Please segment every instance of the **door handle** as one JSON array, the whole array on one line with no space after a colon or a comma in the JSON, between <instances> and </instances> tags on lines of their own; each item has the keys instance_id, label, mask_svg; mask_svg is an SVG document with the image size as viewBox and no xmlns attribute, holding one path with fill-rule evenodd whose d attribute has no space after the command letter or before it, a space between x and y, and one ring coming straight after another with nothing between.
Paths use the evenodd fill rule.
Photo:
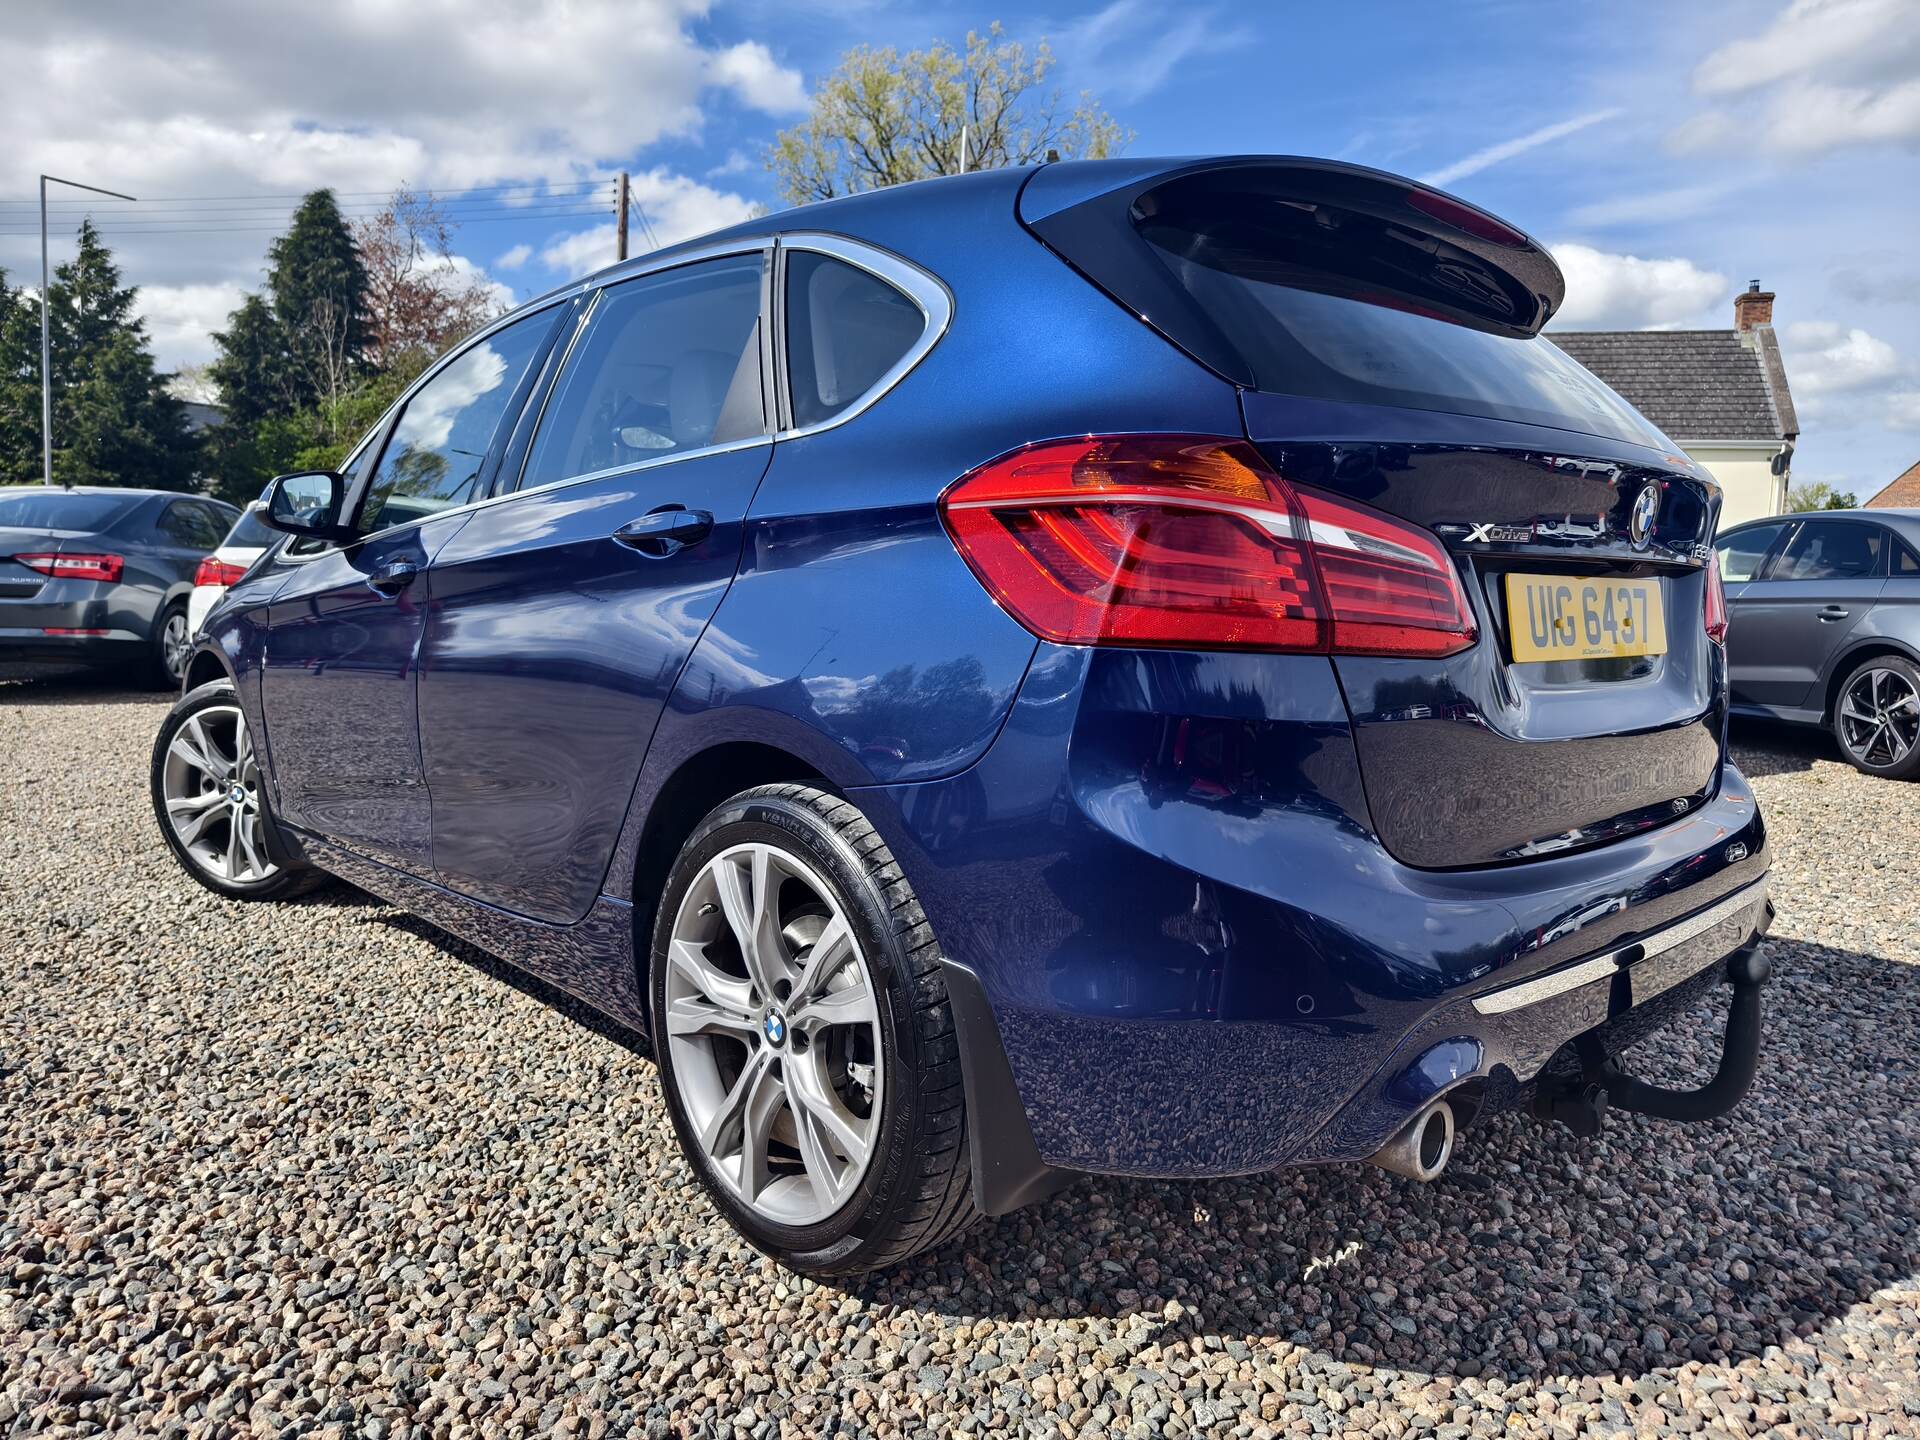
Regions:
<instances>
[{"instance_id":1,"label":"door handle","mask_svg":"<svg viewBox=\"0 0 1920 1440\"><path fill-rule=\"evenodd\" d=\"M678 505L661 507L616 529L612 537L615 541L651 558L663 558L702 541L712 532L715 517L705 510L690 510Z\"/></svg>"},{"instance_id":2,"label":"door handle","mask_svg":"<svg viewBox=\"0 0 1920 1440\"><path fill-rule=\"evenodd\" d=\"M1822 608L1819 612L1819 618L1823 621L1833 621L1846 618L1851 612L1846 608L1833 603Z\"/></svg>"},{"instance_id":3,"label":"door handle","mask_svg":"<svg viewBox=\"0 0 1920 1440\"><path fill-rule=\"evenodd\" d=\"M404 559L395 559L388 562L372 573L367 580L368 587L382 595L390 597L396 595L409 586L417 576L419 567L412 561Z\"/></svg>"}]
</instances>

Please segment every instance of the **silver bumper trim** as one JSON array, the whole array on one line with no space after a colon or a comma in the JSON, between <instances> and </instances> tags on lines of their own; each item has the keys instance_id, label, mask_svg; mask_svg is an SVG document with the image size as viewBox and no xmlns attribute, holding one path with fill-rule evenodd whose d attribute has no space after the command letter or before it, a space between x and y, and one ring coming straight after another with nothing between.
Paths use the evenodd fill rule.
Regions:
<instances>
[{"instance_id":1,"label":"silver bumper trim","mask_svg":"<svg viewBox=\"0 0 1920 1440\"><path fill-rule=\"evenodd\" d=\"M1491 991L1472 1000L1475 1010L1484 1015L1502 1014L1544 1001L1616 973L1679 946L1766 898L1770 876L1763 876L1719 902L1646 937L1529 980ZM1635 951L1630 961L1622 958Z\"/></svg>"}]
</instances>

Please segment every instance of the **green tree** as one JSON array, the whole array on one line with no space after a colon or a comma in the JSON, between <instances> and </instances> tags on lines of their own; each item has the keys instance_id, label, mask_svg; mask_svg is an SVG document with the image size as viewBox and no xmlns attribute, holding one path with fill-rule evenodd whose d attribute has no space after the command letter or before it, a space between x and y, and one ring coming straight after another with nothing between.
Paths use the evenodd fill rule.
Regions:
<instances>
[{"instance_id":1,"label":"green tree","mask_svg":"<svg viewBox=\"0 0 1920 1440\"><path fill-rule=\"evenodd\" d=\"M311 192L296 210L287 234L275 240L269 248L268 290L288 361L282 383L294 408L323 399L335 399L363 367L368 337L367 274L353 236L330 190Z\"/></svg>"},{"instance_id":2,"label":"green tree","mask_svg":"<svg viewBox=\"0 0 1920 1440\"><path fill-rule=\"evenodd\" d=\"M266 299L251 294L229 315L227 329L212 336L219 353L206 369L217 389L225 412L224 425L248 429L270 416L287 412L294 405L286 373L289 362L282 332Z\"/></svg>"},{"instance_id":3,"label":"green tree","mask_svg":"<svg viewBox=\"0 0 1920 1440\"><path fill-rule=\"evenodd\" d=\"M1042 39L1030 60L1021 43L1005 39L997 21L985 35L969 31L962 54L943 41L903 56L891 47L856 46L817 87L807 119L778 135L766 158L785 199L795 205L961 170L961 128L967 129L967 169L1033 164L1056 152L1063 158L1104 158L1116 153L1133 138L1086 92L1068 109L1059 89L1044 86L1055 63L1050 46Z\"/></svg>"},{"instance_id":4,"label":"green tree","mask_svg":"<svg viewBox=\"0 0 1920 1440\"><path fill-rule=\"evenodd\" d=\"M197 447L187 428L183 407L169 394L154 367L143 324L134 310L137 289L122 285L119 270L89 219L81 225L75 258L57 268L49 294L54 410L54 479L59 482L187 489L194 483ZM15 483L41 479L39 301L9 290L0 304L0 476Z\"/></svg>"},{"instance_id":5,"label":"green tree","mask_svg":"<svg viewBox=\"0 0 1920 1440\"><path fill-rule=\"evenodd\" d=\"M1789 512L1801 512L1819 510L1837 510L1857 508L1858 502L1855 493L1838 490L1827 481L1813 481L1805 485L1795 486L1790 485L1786 501Z\"/></svg>"}]
</instances>

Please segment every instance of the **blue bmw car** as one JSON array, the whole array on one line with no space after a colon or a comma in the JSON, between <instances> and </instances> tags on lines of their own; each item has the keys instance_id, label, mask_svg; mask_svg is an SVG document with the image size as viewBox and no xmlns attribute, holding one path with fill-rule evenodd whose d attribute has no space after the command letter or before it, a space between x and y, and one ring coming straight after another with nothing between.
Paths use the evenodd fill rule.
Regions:
<instances>
[{"instance_id":1,"label":"blue bmw car","mask_svg":"<svg viewBox=\"0 0 1920 1440\"><path fill-rule=\"evenodd\" d=\"M1181 1178L1367 1160L1422 1181L1442 1175L1460 1130L1516 1106L1591 1135L1614 1109L1695 1121L1732 1108L1758 1064L1769 851L1753 793L1726 753L1726 616L1711 548L1719 492L1670 440L1539 334L1565 288L1547 251L1507 222L1415 182L1349 165L1280 156L1055 164L930 181L782 213L614 267L532 302L451 350L333 472L280 476L263 499L281 541L212 612L152 755L152 797L165 840L195 879L227 897L281 899L334 874L432 920L650 1036L679 1143L716 1205L755 1246L819 1275L887 1267L1089 1172ZM1626 1052L1722 983L1734 990L1719 1072L1696 1091L1635 1079Z\"/></svg>"}]
</instances>

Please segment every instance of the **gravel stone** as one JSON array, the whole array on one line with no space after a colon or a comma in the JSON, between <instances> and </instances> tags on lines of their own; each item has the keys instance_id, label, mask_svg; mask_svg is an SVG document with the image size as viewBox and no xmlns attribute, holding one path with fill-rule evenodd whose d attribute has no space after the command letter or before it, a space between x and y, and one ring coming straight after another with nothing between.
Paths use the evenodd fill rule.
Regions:
<instances>
[{"instance_id":1,"label":"gravel stone","mask_svg":"<svg viewBox=\"0 0 1920 1440\"><path fill-rule=\"evenodd\" d=\"M0 680L0 1350L0 1435L417 1436L1215 1436L1920 1436L1920 810L1920 789L1858 776L1820 735L1751 726L1734 734L1774 836L1777 919L1765 1062L1753 1095L1732 1118L1693 1128L1617 1116L1595 1143L1513 1116L1466 1135L1447 1175L1426 1188L1359 1166L1182 1185L1093 1178L894 1272L841 1286L784 1273L732 1235L683 1169L643 1045L432 927L344 887L276 907L226 904L185 879L159 840L145 794L148 749L166 703L96 679ZM1697 1080L1717 1052L1723 1000L1689 1017L1634 1057L1651 1079Z\"/></svg>"}]
</instances>

